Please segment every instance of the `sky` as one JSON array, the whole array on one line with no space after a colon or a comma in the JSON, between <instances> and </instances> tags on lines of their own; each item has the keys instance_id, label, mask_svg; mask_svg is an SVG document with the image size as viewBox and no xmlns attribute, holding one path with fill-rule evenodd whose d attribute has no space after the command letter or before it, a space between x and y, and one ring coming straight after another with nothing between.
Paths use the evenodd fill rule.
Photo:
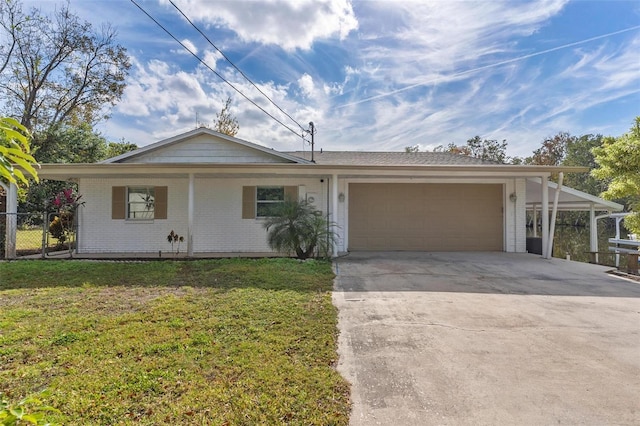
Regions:
<instances>
[{"instance_id":1,"label":"sky","mask_svg":"<svg viewBox=\"0 0 640 426\"><path fill-rule=\"evenodd\" d=\"M405 147L418 145L422 151L451 143L462 145L473 136L508 141L508 156L528 156L547 138L561 132L618 136L629 130L634 118L640 114L640 1L593 0L471 1L392 1L292 0L254 1L172 0L146 0L135 1L183 44L176 41L129 0L70 0L70 10L99 27L107 22L117 29L119 43L127 49L132 65L123 97L111 111L111 118L96 127L108 140L125 140L142 146L194 129L198 124L212 126L227 97L232 98L231 111L241 125L237 137L282 151L310 150L300 134L314 122L316 149L364 151L403 151ZM61 3L49 0L37 2L45 11ZM254 105L252 101L280 121L282 125ZM211 40L205 39L180 12Z\"/></svg>"}]
</instances>

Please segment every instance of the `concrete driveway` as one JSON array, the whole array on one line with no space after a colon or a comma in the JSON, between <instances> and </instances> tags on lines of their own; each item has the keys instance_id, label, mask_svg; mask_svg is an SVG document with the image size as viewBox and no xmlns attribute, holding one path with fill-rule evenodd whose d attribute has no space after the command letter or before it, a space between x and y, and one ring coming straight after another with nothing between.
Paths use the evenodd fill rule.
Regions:
<instances>
[{"instance_id":1,"label":"concrete driveway","mask_svg":"<svg viewBox=\"0 0 640 426\"><path fill-rule=\"evenodd\" d=\"M352 384L353 407L350 425L532 425L565 424L606 425L640 425L640 283L608 276L603 267L555 259L545 260L536 255L499 253L394 253L353 253L337 261L334 301L339 310L339 370Z\"/></svg>"}]
</instances>

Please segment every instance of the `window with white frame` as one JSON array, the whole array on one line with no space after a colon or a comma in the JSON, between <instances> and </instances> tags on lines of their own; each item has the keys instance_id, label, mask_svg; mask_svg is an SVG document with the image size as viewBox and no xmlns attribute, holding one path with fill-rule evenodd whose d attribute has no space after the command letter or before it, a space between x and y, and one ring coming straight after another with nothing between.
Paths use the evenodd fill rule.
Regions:
<instances>
[{"instance_id":1,"label":"window with white frame","mask_svg":"<svg viewBox=\"0 0 640 426\"><path fill-rule=\"evenodd\" d=\"M256 217L270 217L275 216L276 212L279 207L285 201L285 190L284 186L258 186L256 189Z\"/></svg>"},{"instance_id":2,"label":"window with white frame","mask_svg":"<svg viewBox=\"0 0 640 426\"><path fill-rule=\"evenodd\" d=\"M155 211L155 187L127 187L127 219L154 219Z\"/></svg>"}]
</instances>

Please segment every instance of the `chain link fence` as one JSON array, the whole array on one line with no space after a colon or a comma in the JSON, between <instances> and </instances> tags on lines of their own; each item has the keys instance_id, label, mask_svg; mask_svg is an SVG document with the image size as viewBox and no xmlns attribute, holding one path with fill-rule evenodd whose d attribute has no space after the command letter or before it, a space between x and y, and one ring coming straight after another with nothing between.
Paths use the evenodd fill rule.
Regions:
<instances>
[{"instance_id":1,"label":"chain link fence","mask_svg":"<svg viewBox=\"0 0 640 426\"><path fill-rule=\"evenodd\" d=\"M57 213L32 212L26 213L20 212L15 214L17 223L16 242L16 257L42 257L53 256L58 254L67 255L75 246L77 227L74 216L60 218ZM0 259L4 259L6 255L7 218L11 213L0 212Z\"/></svg>"}]
</instances>

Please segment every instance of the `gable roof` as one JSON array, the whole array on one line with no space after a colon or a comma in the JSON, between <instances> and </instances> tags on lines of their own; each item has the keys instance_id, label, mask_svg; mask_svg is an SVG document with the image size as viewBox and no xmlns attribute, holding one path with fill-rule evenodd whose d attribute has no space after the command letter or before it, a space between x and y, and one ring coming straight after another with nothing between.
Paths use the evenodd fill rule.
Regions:
<instances>
[{"instance_id":1,"label":"gable roof","mask_svg":"<svg viewBox=\"0 0 640 426\"><path fill-rule=\"evenodd\" d=\"M149 159L153 158L154 154L158 154L176 147L181 144L187 144L191 141L195 140L199 137L211 137L210 146L217 140L220 143L224 143L237 146L247 152L252 152L257 158L254 160L263 159L269 159L265 162L296 163L301 164L311 164L308 160L275 150L253 143L218 132L204 127L200 127L191 131L145 146L124 154L101 161L100 164L151 162ZM199 156L198 160L203 163L210 162L215 162ZM261 162L259 161L246 161L249 162ZM211 152L207 154L216 154Z\"/></svg>"},{"instance_id":2,"label":"gable roof","mask_svg":"<svg viewBox=\"0 0 640 426\"><path fill-rule=\"evenodd\" d=\"M316 164L325 165L359 165L363 166L382 165L497 165L498 163L487 161L474 157L457 154L441 152L371 152L349 151L322 151L314 153L314 160ZM311 160L311 153L307 151L297 151L287 153L309 161Z\"/></svg>"}]
</instances>

